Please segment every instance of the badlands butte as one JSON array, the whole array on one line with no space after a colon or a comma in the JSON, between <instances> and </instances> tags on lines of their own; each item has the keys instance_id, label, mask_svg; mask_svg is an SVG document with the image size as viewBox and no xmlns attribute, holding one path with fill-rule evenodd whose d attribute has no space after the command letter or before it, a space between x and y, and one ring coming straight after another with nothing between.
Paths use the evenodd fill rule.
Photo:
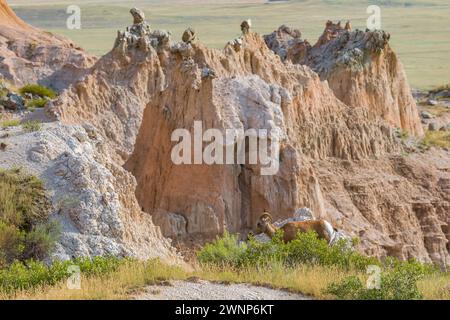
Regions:
<instances>
[{"instance_id":1,"label":"badlands butte","mask_svg":"<svg viewBox=\"0 0 450 320\"><path fill-rule=\"evenodd\" d=\"M263 211L269 211L276 220L291 218L299 208L310 208L316 218L326 219L337 229L350 236L360 238L359 250L378 257L390 255L403 259L413 258L442 265L450 263L450 152L444 148L423 148L419 142L428 128L422 122L402 65L389 43L390 35L385 31L356 30L348 23L326 22L325 30L315 44L302 39L301 31L283 25L271 34L263 36L253 32L248 22L233 27L243 32L241 37L231 40L220 50L207 48L193 29L187 29L181 43L172 42L170 33L147 24L141 11L132 9L133 23L111 40L112 51L99 58L90 55L69 40L34 28L17 17L4 0L0 0L0 74L10 87L36 83L55 89L59 95L46 104L44 109L31 112L3 111L4 117L39 118L43 129L32 133L12 128L1 137L0 166L6 168L20 166L43 179L52 204L52 218L61 224L62 234L54 255L62 259L86 255L129 255L141 258L160 257L167 260L180 259L174 243L188 247L209 240L226 231L247 236ZM175 165L171 159L173 130L184 128L193 131L194 121L201 121L204 129L280 129L279 172L271 176L260 175L259 165Z\"/></svg>"}]
</instances>

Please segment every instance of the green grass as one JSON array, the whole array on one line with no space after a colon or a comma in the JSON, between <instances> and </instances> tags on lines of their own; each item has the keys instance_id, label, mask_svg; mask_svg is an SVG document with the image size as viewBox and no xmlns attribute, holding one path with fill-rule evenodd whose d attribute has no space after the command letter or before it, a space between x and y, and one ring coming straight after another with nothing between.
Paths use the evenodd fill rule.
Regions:
<instances>
[{"instance_id":1,"label":"green grass","mask_svg":"<svg viewBox=\"0 0 450 320\"><path fill-rule=\"evenodd\" d=\"M30 120L23 122L22 125L23 130L27 132L31 132L40 131L42 128L42 124L37 120Z\"/></svg>"},{"instance_id":2,"label":"green grass","mask_svg":"<svg viewBox=\"0 0 450 320\"><path fill-rule=\"evenodd\" d=\"M428 112L437 117L443 116L444 115L448 113L449 115L450 113L450 108L447 107L443 105L430 106L426 105L427 106L422 106L423 109Z\"/></svg>"},{"instance_id":3,"label":"green grass","mask_svg":"<svg viewBox=\"0 0 450 320\"><path fill-rule=\"evenodd\" d=\"M44 108L48 101L46 99L42 98L37 98L39 99L32 99L28 101L27 101L25 105L27 109L32 110L36 108Z\"/></svg>"},{"instance_id":4,"label":"green grass","mask_svg":"<svg viewBox=\"0 0 450 320\"><path fill-rule=\"evenodd\" d=\"M92 53L101 55L111 50L117 30L122 30L131 23L131 17L128 12L131 7L138 6L145 11L152 28L171 30L175 40L179 40L186 27L195 27L201 41L214 48L223 48L226 43L240 34L239 24L243 19L251 18L254 30L262 34L270 33L282 24L287 24L301 29L304 38L314 43L323 31L325 22L329 19L336 20L351 20L354 28L365 29L368 16L365 11L369 3L365 1L349 0L344 1L308 0L267 4L263 1L217 1L200 4L194 0L187 4L170 2L160 0L148 1L120 1L92 0L81 2L82 16L82 30L67 30L66 25L67 14L65 10L70 0L52 1L36 1L31 5L24 1L16 0L10 2L19 15L32 24L49 31L67 36ZM382 28L391 33L391 43L403 62L411 85L416 88L429 89L447 83L450 76L450 43L448 39L450 28L448 21L450 14L450 4L445 0L409 0L407 5L402 1L374 1L369 4L378 3L382 10Z\"/></svg>"},{"instance_id":5,"label":"green grass","mask_svg":"<svg viewBox=\"0 0 450 320\"><path fill-rule=\"evenodd\" d=\"M49 266L42 262L30 260L23 262L15 262L8 267L0 270L0 297L4 297L9 298L14 297L17 293L22 291L35 292L44 286L53 286L69 278L72 274L69 267L74 266L78 267L82 275L87 277L104 276L117 270L121 264L128 260L123 260L113 257L96 257L92 259L86 258L79 258L66 262L55 261Z\"/></svg>"},{"instance_id":6,"label":"green grass","mask_svg":"<svg viewBox=\"0 0 450 320\"><path fill-rule=\"evenodd\" d=\"M3 84L1 80L0 81L0 99L7 97L8 91L8 89L7 88L2 86L2 84Z\"/></svg>"},{"instance_id":7,"label":"green grass","mask_svg":"<svg viewBox=\"0 0 450 320\"><path fill-rule=\"evenodd\" d=\"M437 147L446 148L450 148L450 131L427 131L421 143L425 146L428 147L432 146Z\"/></svg>"},{"instance_id":8,"label":"green grass","mask_svg":"<svg viewBox=\"0 0 450 320\"><path fill-rule=\"evenodd\" d=\"M47 97L53 99L57 96L56 92L49 88L44 87L37 84L29 84L24 86L19 89L20 94L23 95L27 94L27 93L39 96L40 98L44 98Z\"/></svg>"},{"instance_id":9,"label":"green grass","mask_svg":"<svg viewBox=\"0 0 450 320\"><path fill-rule=\"evenodd\" d=\"M0 268L10 264L16 260L37 259L45 259L52 249L59 232L58 225L48 221L48 217L50 210L50 202L47 196L45 189L41 180L34 176L25 173L20 169L12 169L8 170L0 170Z\"/></svg>"},{"instance_id":10,"label":"green grass","mask_svg":"<svg viewBox=\"0 0 450 320\"><path fill-rule=\"evenodd\" d=\"M11 119L9 120L5 120L1 122L1 126L4 128L7 128L19 126L21 122L17 119Z\"/></svg>"},{"instance_id":11,"label":"green grass","mask_svg":"<svg viewBox=\"0 0 450 320\"><path fill-rule=\"evenodd\" d=\"M299 233L297 239L284 244L280 233L267 243L262 243L252 239L247 242L238 245L237 236L226 233L211 243L206 245L198 254L198 259L201 264L211 264L220 266L225 265L237 268L252 266L264 266L265 264L280 263L286 266L293 266L301 264L328 266L335 266L344 269L353 269L364 270L368 265L379 264L377 259L365 256L353 250L351 244L343 239L333 246L329 246L325 240L317 238L317 234L313 232Z\"/></svg>"}]
</instances>

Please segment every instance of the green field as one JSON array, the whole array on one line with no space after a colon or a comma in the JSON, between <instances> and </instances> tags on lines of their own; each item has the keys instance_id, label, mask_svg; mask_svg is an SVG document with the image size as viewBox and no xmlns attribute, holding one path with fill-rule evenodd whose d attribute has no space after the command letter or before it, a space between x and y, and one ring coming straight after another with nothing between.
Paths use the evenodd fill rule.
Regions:
<instances>
[{"instance_id":1,"label":"green field","mask_svg":"<svg viewBox=\"0 0 450 320\"><path fill-rule=\"evenodd\" d=\"M175 39L179 39L183 31L190 26L196 29L201 40L212 47L222 48L226 42L240 34L239 24L243 19L252 18L254 30L263 34L271 32L283 23L301 29L304 38L314 43L322 32L326 20L351 20L354 28L365 29L367 17L366 9L369 4L378 4L382 11L382 28L391 33L391 43L400 56L405 66L411 85L416 88L427 89L450 82L450 2L446 0L413 0L405 1L395 0L367 1L345 0L297 0L268 3L264 0L246 0L236 1L176 0L172 1L152 0L143 1L69 0L37 0L30 4L28 0L10 0L9 2L21 18L35 26L70 37L90 52L99 55L104 54L112 47L117 30L123 29L132 22L128 9L136 5L146 12L149 21L153 28L170 30ZM66 7L71 4L78 4L82 10L82 30L67 30L66 25Z\"/></svg>"}]
</instances>

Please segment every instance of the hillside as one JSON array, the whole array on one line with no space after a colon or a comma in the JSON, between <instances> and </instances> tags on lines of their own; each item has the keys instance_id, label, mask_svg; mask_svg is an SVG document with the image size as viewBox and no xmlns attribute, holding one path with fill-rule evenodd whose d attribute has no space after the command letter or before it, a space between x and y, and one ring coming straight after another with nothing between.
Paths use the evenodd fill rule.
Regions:
<instances>
[{"instance_id":1,"label":"hillside","mask_svg":"<svg viewBox=\"0 0 450 320\"><path fill-rule=\"evenodd\" d=\"M261 212L270 211L276 220L291 218L298 209L306 207L311 209L315 217L325 219L347 236L360 238L359 251L378 257L393 256L403 260L413 257L443 266L449 264L450 214L449 181L449 150L444 148L422 149L420 143L424 129L403 68L385 33L368 31L342 32L329 41L320 41L305 63L287 61L267 44L265 38L251 28L239 30L239 23L232 25L238 37L224 45L223 50L207 47L193 30L186 30L182 41L173 41L169 32L146 25L142 12L134 10L133 24L108 40L113 49L97 60L66 39L36 30L28 38L21 27L8 26L0 30L0 55L7 57L0 64L2 76L17 85L35 82L57 89L60 95L46 103L41 115L45 122L40 132L28 132L14 127L2 138L6 146L2 154L2 167L25 166L41 178L51 194L54 210L51 215L64 226L57 253L59 257L92 256L107 254L144 258L159 257L173 261L179 258L169 239L191 249L227 231L241 234L243 239L253 230ZM175 165L171 156L174 145L170 135L177 129L193 130L197 120L206 129L266 130L272 137L257 134L254 138L274 146L272 158L279 159L279 169L272 175L261 175L262 163L200 164ZM355 72L339 65L338 45L357 53L352 44L357 37L365 49L364 59ZM11 22L15 19L10 10L3 5L3 13ZM23 120L23 113L4 111L8 116Z\"/></svg>"}]
</instances>

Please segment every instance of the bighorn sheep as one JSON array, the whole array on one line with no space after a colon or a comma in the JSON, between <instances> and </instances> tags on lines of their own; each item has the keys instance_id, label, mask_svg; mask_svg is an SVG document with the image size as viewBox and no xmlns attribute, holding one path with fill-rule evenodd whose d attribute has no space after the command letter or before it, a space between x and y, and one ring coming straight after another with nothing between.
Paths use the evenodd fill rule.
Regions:
<instances>
[{"instance_id":1,"label":"bighorn sheep","mask_svg":"<svg viewBox=\"0 0 450 320\"><path fill-rule=\"evenodd\" d=\"M333 241L335 234L335 230L330 223L324 220L309 220L305 221L289 222L284 225L280 228L277 227L273 224L272 217L268 212L264 212L259 219L257 223L257 231L260 233L264 233L272 238L278 230L283 230L283 238L284 242L289 242L293 240L297 237L297 232L307 232L311 230L316 232L320 239L325 239L329 244Z\"/></svg>"}]
</instances>

